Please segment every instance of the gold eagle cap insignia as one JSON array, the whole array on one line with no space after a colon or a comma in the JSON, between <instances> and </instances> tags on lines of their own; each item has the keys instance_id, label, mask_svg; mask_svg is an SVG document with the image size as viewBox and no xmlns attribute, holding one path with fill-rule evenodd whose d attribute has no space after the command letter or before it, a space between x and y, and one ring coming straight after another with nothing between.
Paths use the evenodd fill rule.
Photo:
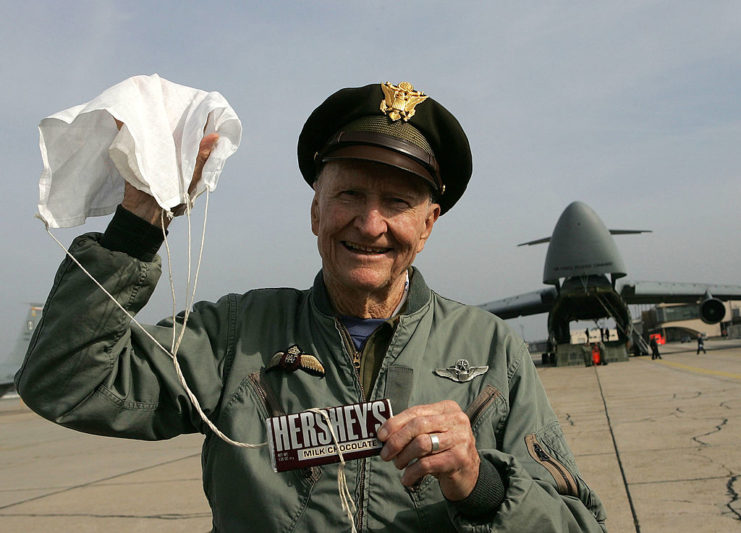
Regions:
<instances>
[{"instance_id":1,"label":"gold eagle cap insignia","mask_svg":"<svg viewBox=\"0 0 741 533\"><path fill-rule=\"evenodd\" d=\"M319 360L314 356L303 352L301 348L294 344L284 351L279 351L274 354L268 364L266 371L281 369L287 372L294 372L299 369L315 376L322 377L325 375L325 369Z\"/></svg>"},{"instance_id":2,"label":"gold eagle cap insignia","mask_svg":"<svg viewBox=\"0 0 741 533\"><path fill-rule=\"evenodd\" d=\"M379 109L393 121L401 119L407 121L414 116L416 106L428 98L423 92L415 90L412 84L408 82L401 82L398 86L387 82L380 85L384 94Z\"/></svg>"}]
</instances>

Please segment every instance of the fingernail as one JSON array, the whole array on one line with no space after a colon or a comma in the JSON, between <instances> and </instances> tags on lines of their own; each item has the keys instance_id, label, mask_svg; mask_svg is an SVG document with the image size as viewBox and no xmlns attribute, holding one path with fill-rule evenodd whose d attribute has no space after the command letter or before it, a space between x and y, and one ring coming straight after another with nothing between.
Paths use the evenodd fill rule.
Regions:
<instances>
[{"instance_id":1,"label":"fingernail","mask_svg":"<svg viewBox=\"0 0 741 533\"><path fill-rule=\"evenodd\" d=\"M380 454L381 459L383 460L387 460L389 453L387 450L388 449L384 446L381 451Z\"/></svg>"},{"instance_id":2,"label":"fingernail","mask_svg":"<svg viewBox=\"0 0 741 533\"><path fill-rule=\"evenodd\" d=\"M387 431L384 427L380 427L377 432L377 436L381 441L385 441L385 440L388 436L388 429Z\"/></svg>"}]
</instances>

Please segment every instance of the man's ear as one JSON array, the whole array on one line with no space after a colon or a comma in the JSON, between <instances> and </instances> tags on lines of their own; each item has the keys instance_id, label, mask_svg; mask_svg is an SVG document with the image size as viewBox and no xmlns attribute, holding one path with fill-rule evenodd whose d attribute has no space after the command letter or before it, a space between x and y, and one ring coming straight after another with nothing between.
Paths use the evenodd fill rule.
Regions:
<instances>
[{"instance_id":1,"label":"man's ear","mask_svg":"<svg viewBox=\"0 0 741 533\"><path fill-rule=\"evenodd\" d=\"M311 228L314 235L318 236L319 222L319 209L318 193L315 189L315 193L312 201L310 210L311 224Z\"/></svg>"},{"instance_id":2,"label":"man's ear","mask_svg":"<svg viewBox=\"0 0 741 533\"><path fill-rule=\"evenodd\" d=\"M424 223L425 227L422 233L417 249L417 253L421 252L425 245L426 241L429 237L432 231L434 224L440 216L441 208L439 204L433 202L429 205L426 218Z\"/></svg>"}]
</instances>

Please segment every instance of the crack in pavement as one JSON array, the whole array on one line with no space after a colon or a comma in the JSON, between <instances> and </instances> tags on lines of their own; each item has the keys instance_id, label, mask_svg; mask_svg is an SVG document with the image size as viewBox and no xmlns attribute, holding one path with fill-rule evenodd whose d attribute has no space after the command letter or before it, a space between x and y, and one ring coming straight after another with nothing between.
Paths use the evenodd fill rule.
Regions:
<instances>
[{"instance_id":1,"label":"crack in pavement","mask_svg":"<svg viewBox=\"0 0 741 533\"><path fill-rule=\"evenodd\" d=\"M685 418L679 416L679 414L683 415L687 413L680 408L675 408L674 411L668 412L664 414L659 414L648 416L638 419L623 420L621 423L624 424L633 424L646 422L655 423L660 420L671 417L680 418ZM692 420L705 420L705 417L688 417Z\"/></svg>"},{"instance_id":2,"label":"crack in pavement","mask_svg":"<svg viewBox=\"0 0 741 533\"><path fill-rule=\"evenodd\" d=\"M688 478L666 479L661 480L639 481L634 481L630 483L631 486L652 485L667 484L682 483L703 481L707 481L727 479L726 474L721 476L712 476L704 477Z\"/></svg>"},{"instance_id":3,"label":"crack in pavement","mask_svg":"<svg viewBox=\"0 0 741 533\"><path fill-rule=\"evenodd\" d=\"M698 443L702 446L709 446L709 443L703 441L699 438L703 437L720 432L727 423L729 419L724 418L720 424L716 426L714 430L703 434L697 435L692 437L692 441L693 440Z\"/></svg>"},{"instance_id":4,"label":"crack in pavement","mask_svg":"<svg viewBox=\"0 0 741 533\"><path fill-rule=\"evenodd\" d=\"M735 520L741 521L741 505L739 505L739 495L734 486L736 482L741 476L735 475L730 477L726 486L727 490L727 494L732 498L726 505L726 506L731 514L735 515Z\"/></svg>"},{"instance_id":5,"label":"crack in pavement","mask_svg":"<svg viewBox=\"0 0 741 533\"><path fill-rule=\"evenodd\" d=\"M692 393L673 393L672 399L695 399L701 396L703 392L699 391L696 391Z\"/></svg>"}]
</instances>

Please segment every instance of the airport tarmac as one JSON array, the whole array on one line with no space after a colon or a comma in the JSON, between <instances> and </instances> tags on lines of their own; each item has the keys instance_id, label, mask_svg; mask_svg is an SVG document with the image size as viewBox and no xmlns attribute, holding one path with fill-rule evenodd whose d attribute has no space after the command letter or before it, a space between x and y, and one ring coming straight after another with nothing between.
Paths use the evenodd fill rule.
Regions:
<instances>
[{"instance_id":1,"label":"airport tarmac","mask_svg":"<svg viewBox=\"0 0 741 533\"><path fill-rule=\"evenodd\" d=\"M663 360L652 361L649 357L632 358L627 362L595 367L539 368L539 372L579 464L583 478L597 491L607 507L609 532L722 532L741 531L741 340L711 340L706 342L707 354L695 355L695 343L662 346ZM0 399L0 531L7 533L52 531L203 532L210 530L210 513L200 482L200 435L192 435L161 442L128 441L82 434L56 426L32 414L17 397Z\"/></svg>"}]
</instances>

